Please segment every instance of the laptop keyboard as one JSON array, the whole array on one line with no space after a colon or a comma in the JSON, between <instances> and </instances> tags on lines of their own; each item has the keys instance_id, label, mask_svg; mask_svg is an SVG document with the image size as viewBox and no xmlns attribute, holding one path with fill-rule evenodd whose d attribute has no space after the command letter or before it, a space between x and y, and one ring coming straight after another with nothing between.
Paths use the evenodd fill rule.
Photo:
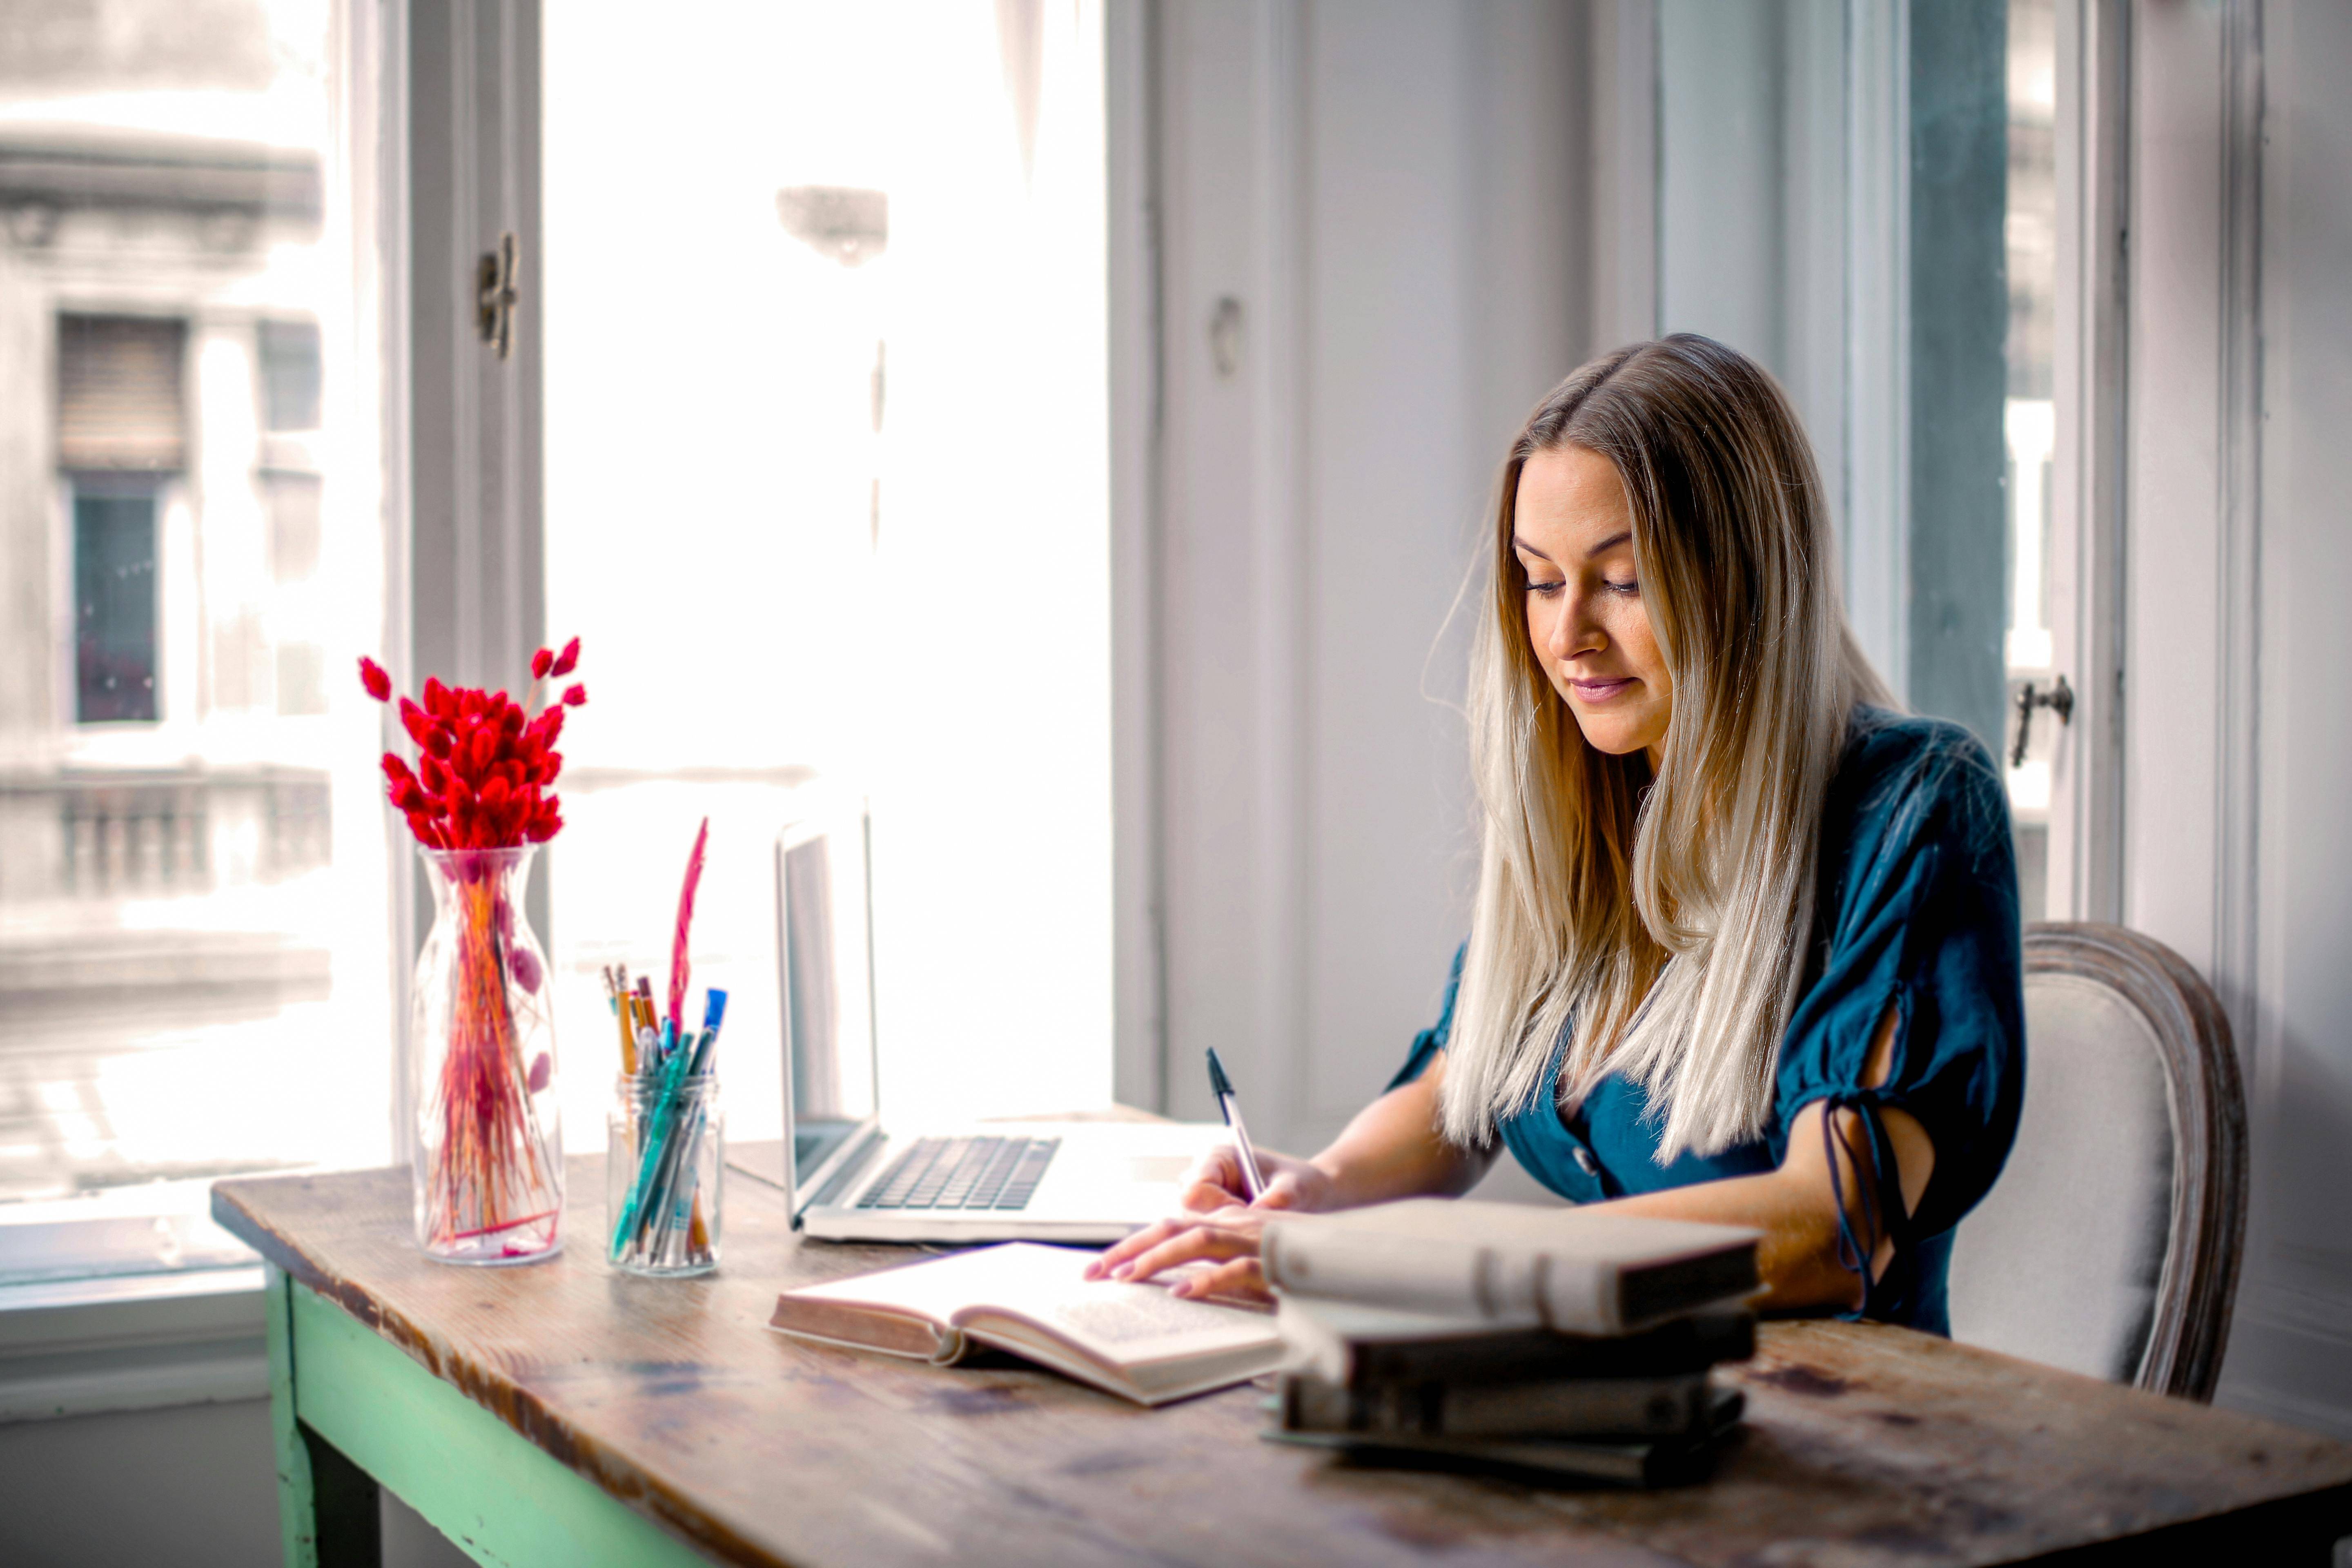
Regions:
<instances>
[{"instance_id":1,"label":"laptop keyboard","mask_svg":"<svg viewBox=\"0 0 2352 1568\"><path fill-rule=\"evenodd\" d=\"M858 1209L1018 1210L1026 1206L1060 1142L1058 1139L975 1137L920 1139L898 1156L857 1201Z\"/></svg>"}]
</instances>

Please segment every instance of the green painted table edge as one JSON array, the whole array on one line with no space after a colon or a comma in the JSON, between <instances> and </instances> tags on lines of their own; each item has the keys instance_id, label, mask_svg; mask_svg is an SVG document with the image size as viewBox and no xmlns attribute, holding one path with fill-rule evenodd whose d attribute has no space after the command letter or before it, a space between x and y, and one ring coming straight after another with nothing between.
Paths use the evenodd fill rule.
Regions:
<instances>
[{"instance_id":1,"label":"green painted table edge","mask_svg":"<svg viewBox=\"0 0 2352 1568\"><path fill-rule=\"evenodd\" d=\"M387 1489L477 1561L499 1568L544 1563L575 1568L649 1568L710 1562L692 1547L551 1457L330 1300L270 1264L268 1272L268 1341L284 1559L289 1568L335 1568L379 1562L375 1487Z\"/></svg>"}]
</instances>

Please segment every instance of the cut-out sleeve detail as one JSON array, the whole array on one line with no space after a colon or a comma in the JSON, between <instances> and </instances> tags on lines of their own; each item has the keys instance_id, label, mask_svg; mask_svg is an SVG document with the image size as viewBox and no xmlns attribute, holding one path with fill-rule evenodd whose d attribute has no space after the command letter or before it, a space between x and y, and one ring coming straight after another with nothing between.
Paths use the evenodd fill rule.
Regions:
<instances>
[{"instance_id":1,"label":"cut-out sleeve detail","mask_svg":"<svg viewBox=\"0 0 2352 1568\"><path fill-rule=\"evenodd\" d=\"M1823 1112L1822 1126L1832 1199L1838 1218L1837 1259L1841 1266L1859 1278L1864 1289L1860 1306L1840 1316L1853 1320L1885 1315L1887 1289L1901 1272L1894 1265L1908 1260L1912 1231L1904 1201L1899 1165L1877 1104L1867 1098L1832 1097L1821 1103ZM1849 1202L1839 1157L1842 1151L1853 1163L1859 1184L1855 1203ZM1840 1111L1852 1110L1864 1136L1859 1146L1839 1124ZM1892 1238L1895 1253L1883 1277L1874 1263L1881 1243Z\"/></svg>"}]
</instances>

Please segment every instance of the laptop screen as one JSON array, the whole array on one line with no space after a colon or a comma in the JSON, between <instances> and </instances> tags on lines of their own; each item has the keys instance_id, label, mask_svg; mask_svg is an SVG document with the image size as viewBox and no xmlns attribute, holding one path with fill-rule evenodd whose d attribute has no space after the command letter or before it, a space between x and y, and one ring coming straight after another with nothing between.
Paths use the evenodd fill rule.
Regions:
<instances>
[{"instance_id":1,"label":"laptop screen","mask_svg":"<svg viewBox=\"0 0 2352 1568\"><path fill-rule=\"evenodd\" d=\"M790 1069L788 1106L795 1190L806 1196L809 1182L853 1133L876 1117L875 1058L865 820L861 812L786 833L780 848L784 1018Z\"/></svg>"}]
</instances>

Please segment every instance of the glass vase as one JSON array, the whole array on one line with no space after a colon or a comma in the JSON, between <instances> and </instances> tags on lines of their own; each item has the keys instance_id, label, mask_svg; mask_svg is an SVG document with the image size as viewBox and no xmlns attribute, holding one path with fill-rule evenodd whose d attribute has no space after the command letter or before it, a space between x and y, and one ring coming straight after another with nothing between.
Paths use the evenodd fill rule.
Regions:
<instances>
[{"instance_id":1,"label":"glass vase","mask_svg":"<svg viewBox=\"0 0 2352 1568\"><path fill-rule=\"evenodd\" d=\"M563 1175L555 1051L544 956L523 914L523 895L536 849L527 846L506 849L422 850L435 900L435 921L417 962L413 994L411 1102L416 1107L416 1138L413 1166L415 1224L418 1246L436 1260L474 1264L515 1264L551 1257L559 1250Z\"/></svg>"}]
</instances>

